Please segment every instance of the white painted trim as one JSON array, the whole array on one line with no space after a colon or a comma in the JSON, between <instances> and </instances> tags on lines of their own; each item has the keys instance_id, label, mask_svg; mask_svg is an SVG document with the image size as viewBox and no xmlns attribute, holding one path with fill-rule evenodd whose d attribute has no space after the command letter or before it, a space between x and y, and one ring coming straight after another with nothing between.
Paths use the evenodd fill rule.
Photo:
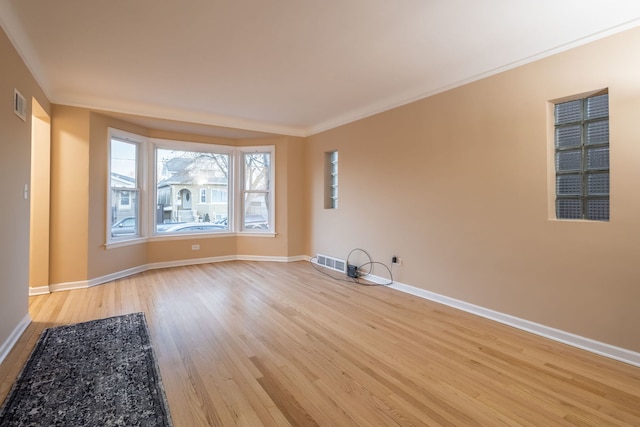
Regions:
<instances>
[{"instance_id":1,"label":"white painted trim","mask_svg":"<svg viewBox=\"0 0 640 427\"><path fill-rule=\"evenodd\" d=\"M12 332L2 345L0 345L0 363L2 363L26 329L32 321L28 313L27 313L14 329Z\"/></svg>"},{"instance_id":2,"label":"white painted trim","mask_svg":"<svg viewBox=\"0 0 640 427\"><path fill-rule=\"evenodd\" d=\"M29 296L35 296L48 294L50 293L50 289L48 285L47 286L33 287L29 287Z\"/></svg>"},{"instance_id":3,"label":"white painted trim","mask_svg":"<svg viewBox=\"0 0 640 427\"><path fill-rule=\"evenodd\" d=\"M147 268L143 266L141 267L136 267L125 270L118 272L113 273L103 276L87 280L87 287L91 287L106 283L112 281L135 274L143 272L147 270Z\"/></svg>"},{"instance_id":4,"label":"white painted trim","mask_svg":"<svg viewBox=\"0 0 640 427\"><path fill-rule=\"evenodd\" d=\"M530 321L489 309L399 282L394 282L389 288L442 304L544 337L559 342L635 366L640 367L640 353L611 345ZM256 256L246 255L226 256L181 260L155 263L129 269L85 281L64 283L49 286L50 292L87 288L149 270L183 266L231 261L282 262L311 261L312 257L305 255L286 257ZM365 279L372 282L382 284L387 284L390 279L369 274ZM0 348L0 363L3 356L2 352L7 344Z\"/></svg>"},{"instance_id":5,"label":"white painted trim","mask_svg":"<svg viewBox=\"0 0 640 427\"><path fill-rule=\"evenodd\" d=\"M296 256L290 257L288 258L288 262L309 261L313 258L307 255L298 255L300 256Z\"/></svg>"},{"instance_id":6,"label":"white painted trim","mask_svg":"<svg viewBox=\"0 0 640 427\"><path fill-rule=\"evenodd\" d=\"M434 88L428 86L422 89L418 89L412 94L406 93L389 97L374 104L369 104L357 110L353 110L341 116L335 117L323 122L301 129L304 137L308 137L360 120L413 103L462 86L526 65L607 37L637 27L640 23L638 18L564 44L495 68L484 71L472 76Z\"/></svg>"},{"instance_id":7,"label":"white painted trim","mask_svg":"<svg viewBox=\"0 0 640 427\"><path fill-rule=\"evenodd\" d=\"M79 281L75 282L70 282L48 285L51 292L65 291L69 290L82 289L90 287L88 281Z\"/></svg>"},{"instance_id":8,"label":"white painted trim","mask_svg":"<svg viewBox=\"0 0 640 427\"><path fill-rule=\"evenodd\" d=\"M150 270L166 268L177 267L202 264L223 262L228 261L233 261L238 258L235 256L222 256L220 257L215 257L203 258L180 260L171 261L154 263L146 265L146 270Z\"/></svg>"},{"instance_id":9,"label":"white painted trim","mask_svg":"<svg viewBox=\"0 0 640 427\"><path fill-rule=\"evenodd\" d=\"M291 262L292 257L277 257L265 256L243 255L236 256L236 260L241 261L245 261L268 262L279 262L284 263Z\"/></svg>"},{"instance_id":10,"label":"white painted trim","mask_svg":"<svg viewBox=\"0 0 640 427\"><path fill-rule=\"evenodd\" d=\"M258 256L246 255L232 255L228 256L201 258L181 260L153 263L124 270L84 281L54 284L47 287L41 287L47 290L45 293L88 288L150 270L193 265L233 261L277 262L286 262L307 261L311 258L305 255L289 257Z\"/></svg>"},{"instance_id":11,"label":"white painted trim","mask_svg":"<svg viewBox=\"0 0 640 427\"><path fill-rule=\"evenodd\" d=\"M520 318L469 303L399 282L394 282L389 288L442 304L504 324L540 336L587 351L609 358L635 366L640 367L640 353L601 342ZM387 278L370 275L365 278L372 282L382 284L390 282Z\"/></svg>"}]
</instances>

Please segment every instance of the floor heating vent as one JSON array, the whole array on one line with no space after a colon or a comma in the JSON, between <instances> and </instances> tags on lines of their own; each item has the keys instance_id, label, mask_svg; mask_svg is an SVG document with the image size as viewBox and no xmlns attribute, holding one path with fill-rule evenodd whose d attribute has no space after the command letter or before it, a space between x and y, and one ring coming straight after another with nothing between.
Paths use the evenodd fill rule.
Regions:
<instances>
[{"instance_id":1,"label":"floor heating vent","mask_svg":"<svg viewBox=\"0 0 640 427\"><path fill-rule=\"evenodd\" d=\"M346 272L346 261L344 260L328 256L327 255L317 254L316 259L316 263L327 268L344 273Z\"/></svg>"}]
</instances>

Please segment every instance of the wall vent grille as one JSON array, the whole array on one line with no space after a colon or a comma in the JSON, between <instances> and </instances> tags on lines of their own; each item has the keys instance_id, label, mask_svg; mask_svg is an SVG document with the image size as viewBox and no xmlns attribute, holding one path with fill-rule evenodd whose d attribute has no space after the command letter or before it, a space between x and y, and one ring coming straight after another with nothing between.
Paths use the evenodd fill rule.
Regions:
<instances>
[{"instance_id":1,"label":"wall vent grille","mask_svg":"<svg viewBox=\"0 0 640 427\"><path fill-rule=\"evenodd\" d=\"M24 121L26 121L26 101L23 95L16 89L14 89L14 113Z\"/></svg>"},{"instance_id":2,"label":"wall vent grille","mask_svg":"<svg viewBox=\"0 0 640 427\"><path fill-rule=\"evenodd\" d=\"M321 254L317 254L316 259L316 264L323 266L330 269L344 273L346 272L346 261L341 259L336 258Z\"/></svg>"}]
</instances>

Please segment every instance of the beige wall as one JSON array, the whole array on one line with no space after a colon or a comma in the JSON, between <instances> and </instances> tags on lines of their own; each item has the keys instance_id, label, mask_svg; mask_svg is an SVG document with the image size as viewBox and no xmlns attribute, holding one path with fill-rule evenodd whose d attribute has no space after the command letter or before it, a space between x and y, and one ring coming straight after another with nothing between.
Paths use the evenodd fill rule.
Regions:
<instances>
[{"instance_id":1,"label":"beige wall","mask_svg":"<svg viewBox=\"0 0 640 427\"><path fill-rule=\"evenodd\" d=\"M326 132L309 138L308 159L311 188L311 252L344 257L356 246L370 251L375 260L390 264L393 254L403 258L404 265L395 269L396 280L474 304L624 348L640 351L639 269L640 245L640 139L637 125L640 112L640 29L636 29ZM548 151L549 107L547 101L609 87L611 119L611 221L607 223L550 220L548 184ZM339 149L339 210L323 210L323 152Z\"/></svg>"},{"instance_id":2,"label":"beige wall","mask_svg":"<svg viewBox=\"0 0 640 427\"><path fill-rule=\"evenodd\" d=\"M89 168L89 158L90 112L84 109L54 105L52 117L51 180L51 209L50 278L51 284L79 282L87 279L88 250Z\"/></svg>"},{"instance_id":3,"label":"beige wall","mask_svg":"<svg viewBox=\"0 0 640 427\"><path fill-rule=\"evenodd\" d=\"M25 184L30 184L31 120L31 100L35 97L46 112L50 113L50 103L11 44L4 32L0 29L0 145L2 152L0 159L0 180L3 184L2 210L0 208L0 221L2 228L0 235L0 246L2 254L0 258L0 270L2 274L0 281L0 350L23 319L27 316L29 279L30 201L22 196ZM19 90L27 102L27 120L23 121L13 113L13 101L14 88Z\"/></svg>"},{"instance_id":4,"label":"beige wall","mask_svg":"<svg viewBox=\"0 0 640 427\"><path fill-rule=\"evenodd\" d=\"M306 150L308 146L306 139L290 137L288 141L286 153L287 157L286 179L284 181L287 186L287 200L284 206L285 211L284 213L289 232L287 236L288 254L309 254L309 203L308 180L307 168L304 160L306 156Z\"/></svg>"}]
</instances>

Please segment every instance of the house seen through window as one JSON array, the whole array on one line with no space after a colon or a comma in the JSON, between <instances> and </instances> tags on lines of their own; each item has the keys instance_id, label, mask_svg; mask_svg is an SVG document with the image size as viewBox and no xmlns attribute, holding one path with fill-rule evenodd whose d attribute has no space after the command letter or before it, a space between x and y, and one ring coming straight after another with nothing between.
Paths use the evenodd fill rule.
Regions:
<instances>
[{"instance_id":1,"label":"house seen through window","mask_svg":"<svg viewBox=\"0 0 640 427\"><path fill-rule=\"evenodd\" d=\"M229 204L228 198L219 198L216 202L212 199L207 200L206 194L215 191L222 191L228 195L230 166L230 155L225 153L219 153L200 151L189 151L164 148L156 148L156 200L156 233L228 230Z\"/></svg>"},{"instance_id":2,"label":"house seen through window","mask_svg":"<svg viewBox=\"0 0 640 427\"><path fill-rule=\"evenodd\" d=\"M139 204L138 204L140 189L138 185L138 152L139 144L117 139L112 139L110 146L110 200L110 233L112 237L139 235Z\"/></svg>"}]
</instances>

